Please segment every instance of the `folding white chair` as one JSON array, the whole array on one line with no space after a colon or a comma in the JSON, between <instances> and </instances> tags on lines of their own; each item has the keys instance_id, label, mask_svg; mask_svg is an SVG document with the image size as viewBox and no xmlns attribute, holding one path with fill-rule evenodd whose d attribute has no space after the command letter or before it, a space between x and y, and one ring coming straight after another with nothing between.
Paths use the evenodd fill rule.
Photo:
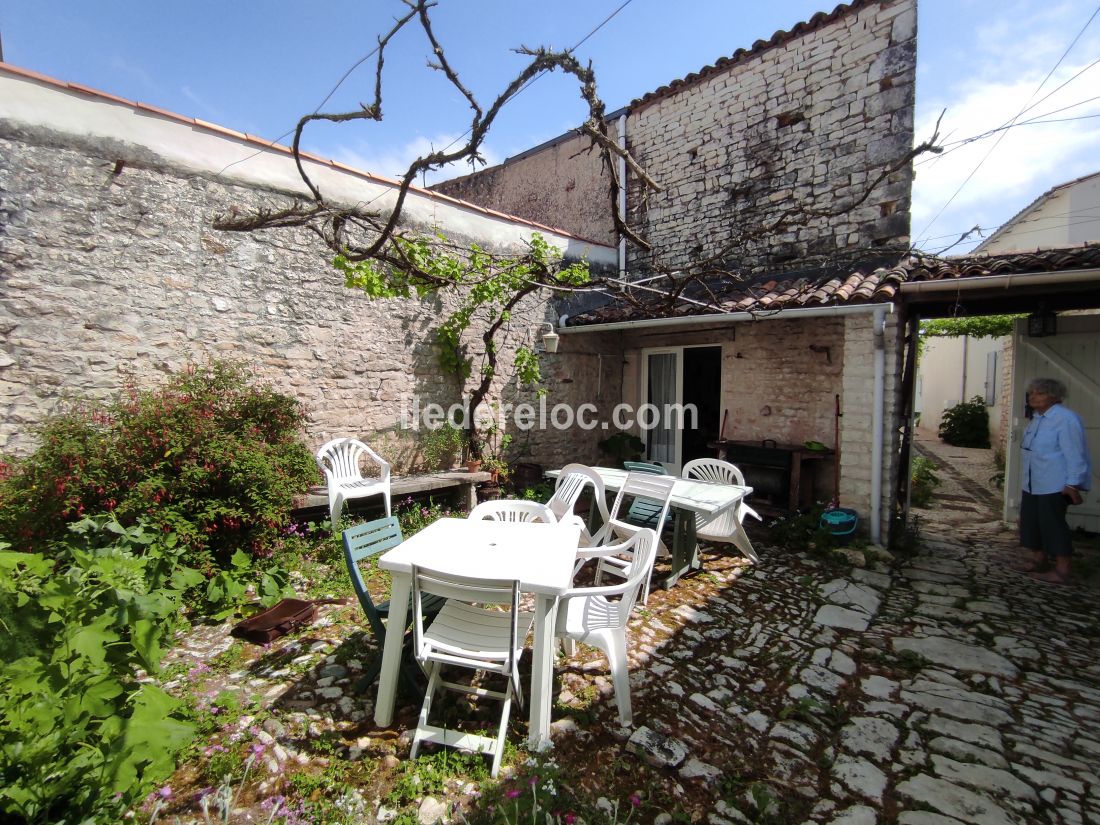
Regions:
<instances>
[{"instance_id":1,"label":"folding white chair","mask_svg":"<svg viewBox=\"0 0 1100 825\"><path fill-rule=\"evenodd\" d=\"M660 541L659 533L666 521L670 506L670 500L677 478L669 475L657 475L644 472L629 472L613 503L608 520L609 529L604 539L605 543L615 539L628 538L644 528L653 529L657 535L657 552L668 556L668 551ZM633 569L632 553L621 555L601 555L598 560L595 583L600 584L604 573L609 572L628 579ZM647 604L652 570L652 564L644 584L642 601Z\"/></svg>"},{"instance_id":2,"label":"folding white chair","mask_svg":"<svg viewBox=\"0 0 1100 825\"><path fill-rule=\"evenodd\" d=\"M583 551L590 557L612 557L629 553L634 561L626 582L617 585L574 588L568 591L560 598L555 635L569 640L568 648L576 640L599 648L607 657L612 677L620 721L623 726L630 726L632 722L626 640L626 626L641 586L648 581L656 553L657 536L653 529L643 528L621 544L594 548Z\"/></svg>"},{"instance_id":3,"label":"folding white chair","mask_svg":"<svg viewBox=\"0 0 1100 825\"><path fill-rule=\"evenodd\" d=\"M526 500L518 500L503 499L483 502L475 506L468 515L469 520L490 520L506 522L531 522L556 523L558 519L550 508L540 503Z\"/></svg>"},{"instance_id":4,"label":"folding white chair","mask_svg":"<svg viewBox=\"0 0 1100 825\"><path fill-rule=\"evenodd\" d=\"M747 558L754 563L759 563L759 558L743 526L744 519L748 514L760 520L759 514L742 500L739 504L709 521L702 517L696 517L696 530L697 538L718 543L732 543ZM718 459L703 458L690 461L684 465L682 472L683 478L745 486L743 475L735 465Z\"/></svg>"},{"instance_id":5,"label":"folding white chair","mask_svg":"<svg viewBox=\"0 0 1100 825\"><path fill-rule=\"evenodd\" d=\"M496 777L500 766L513 695L522 708L523 703L518 668L524 645L533 623L533 614L519 612L519 581L475 579L451 575L414 566L412 570L414 628L414 652L429 680L413 740L410 757L415 759L421 743L425 741L492 755L491 776ZM496 738L430 725L429 719L433 698L437 690L447 690L481 698L485 697L503 700L502 714ZM441 677L443 665L464 667L473 671L486 671L503 675L507 683L504 692L448 681ZM423 616L423 600L429 594L445 598L447 602L427 628Z\"/></svg>"},{"instance_id":6,"label":"folding white chair","mask_svg":"<svg viewBox=\"0 0 1100 825\"><path fill-rule=\"evenodd\" d=\"M574 515L574 508L587 486L591 485L593 505L597 510L600 520L600 526L593 535L583 523L579 546L586 547L599 545L609 529L610 516L607 508L605 487L598 473L586 465L574 463L564 466L557 479L554 493L546 505L552 510L559 521L565 521L568 516Z\"/></svg>"},{"instance_id":7,"label":"folding white chair","mask_svg":"<svg viewBox=\"0 0 1100 825\"><path fill-rule=\"evenodd\" d=\"M326 479L331 525L335 531L346 500L376 495L383 496L386 515L391 516L390 477L391 465L364 443L354 438L337 438L326 443L316 452L315 459ZM378 477L363 477L360 467L360 461L364 456L379 467Z\"/></svg>"}]
</instances>

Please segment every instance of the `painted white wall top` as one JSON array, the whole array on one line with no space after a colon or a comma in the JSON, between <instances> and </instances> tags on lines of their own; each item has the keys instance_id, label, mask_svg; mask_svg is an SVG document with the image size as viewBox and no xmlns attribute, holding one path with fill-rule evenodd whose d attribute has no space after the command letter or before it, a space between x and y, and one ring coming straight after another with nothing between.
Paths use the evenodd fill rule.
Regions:
<instances>
[{"instance_id":1,"label":"painted white wall top","mask_svg":"<svg viewBox=\"0 0 1100 825\"><path fill-rule=\"evenodd\" d=\"M5 64L0 64L0 119L88 139L115 140L143 147L184 170L310 197L288 149L239 132L82 87L76 87ZM419 188L410 189L404 205L404 220L417 226L436 227L449 236L472 239L488 247L500 250L517 249L537 231L570 259L586 258L594 265L616 265L617 249ZM311 155L303 157L303 166L327 199L344 204L359 204L388 212L396 200L398 182Z\"/></svg>"}]
</instances>

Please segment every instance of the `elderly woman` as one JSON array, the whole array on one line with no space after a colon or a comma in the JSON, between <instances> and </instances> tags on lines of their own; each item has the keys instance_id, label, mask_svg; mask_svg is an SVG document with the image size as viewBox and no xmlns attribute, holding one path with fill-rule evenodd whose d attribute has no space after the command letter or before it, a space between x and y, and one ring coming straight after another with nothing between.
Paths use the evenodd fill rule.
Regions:
<instances>
[{"instance_id":1,"label":"elderly woman","mask_svg":"<svg viewBox=\"0 0 1100 825\"><path fill-rule=\"evenodd\" d=\"M1020 542L1032 555L1032 561L1024 570L1040 580L1064 584L1069 582L1072 547L1066 516L1068 505L1082 503L1082 493L1089 490L1091 478L1091 462L1081 418L1062 404L1066 394L1065 385L1055 379L1038 378L1029 382L1026 389L1027 402L1033 413L1022 439L1022 498L1020 510Z\"/></svg>"}]
</instances>

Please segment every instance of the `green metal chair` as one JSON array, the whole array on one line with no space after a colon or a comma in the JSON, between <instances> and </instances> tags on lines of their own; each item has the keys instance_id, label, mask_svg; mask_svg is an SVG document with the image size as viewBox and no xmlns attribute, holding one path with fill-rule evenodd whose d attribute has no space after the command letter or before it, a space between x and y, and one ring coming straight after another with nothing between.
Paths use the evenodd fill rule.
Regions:
<instances>
[{"instance_id":1,"label":"green metal chair","mask_svg":"<svg viewBox=\"0 0 1100 825\"><path fill-rule=\"evenodd\" d=\"M671 523L672 518L665 507L664 523L658 521L662 511L662 503L641 498L637 498L632 502L625 520L632 524L653 529L659 534L663 528ZM630 472L637 472L663 476L670 475L665 467L661 464L656 462L636 461L623 461L624 469Z\"/></svg>"},{"instance_id":2,"label":"green metal chair","mask_svg":"<svg viewBox=\"0 0 1100 825\"><path fill-rule=\"evenodd\" d=\"M376 604L371 597L359 565L371 557L398 546L404 540L397 517L390 516L351 527L343 531L343 547L345 560L355 593L365 614L371 631L379 647L379 653L365 674L355 685L356 692L362 692L378 677L382 665L381 649L384 644L389 613L389 601ZM403 685L415 693L420 691L419 678L420 670L411 657L411 633L404 641L403 657L400 678ZM443 605L443 599L428 597L423 600L424 615L434 617ZM411 612L403 618L403 627L410 628L411 623Z\"/></svg>"}]
</instances>

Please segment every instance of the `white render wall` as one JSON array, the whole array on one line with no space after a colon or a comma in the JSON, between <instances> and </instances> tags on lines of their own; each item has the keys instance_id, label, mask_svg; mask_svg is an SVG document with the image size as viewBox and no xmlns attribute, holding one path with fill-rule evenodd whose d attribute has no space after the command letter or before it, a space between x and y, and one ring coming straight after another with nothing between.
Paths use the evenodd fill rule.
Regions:
<instances>
[{"instance_id":1,"label":"white render wall","mask_svg":"<svg viewBox=\"0 0 1100 825\"><path fill-rule=\"evenodd\" d=\"M987 407L992 444L1000 440L1002 423L1003 353L1009 338L959 336L955 337L935 337L927 339L919 364L920 378L920 427L937 432L945 411L958 403L971 400L976 396L986 397L987 359L991 353L997 353L997 366L994 376L994 404Z\"/></svg>"},{"instance_id":2,"label":"white render wall","mask_svg":"<svg viewBox=\"0 0 1100 825\"><path fill-rule=\"evenodd\" d=\"M976 251L993 254L1065 247L1100 240L1100 173L1064 185L1043 196L1033 205L1014 218L986 242L980 245Z\"/></svg>"}]
</instances>

